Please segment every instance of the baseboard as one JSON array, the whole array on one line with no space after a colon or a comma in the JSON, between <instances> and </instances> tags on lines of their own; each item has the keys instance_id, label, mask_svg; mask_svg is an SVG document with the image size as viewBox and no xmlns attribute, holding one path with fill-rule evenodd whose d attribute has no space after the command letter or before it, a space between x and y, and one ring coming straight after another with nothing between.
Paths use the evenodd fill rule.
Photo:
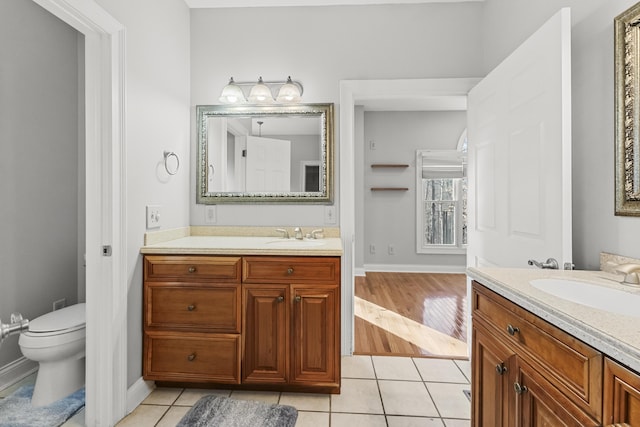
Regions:
<instances>
[{"instance_id":1,"label":"baseboard","mask_svg":"<svg viewBox=\"0 0 640 427\"><path fill-rule=\"evenodd\" d=\"M155 382L151 381L145 381L141 376L137 381L128 388L127 393L127 414L131 413L134 409L140 405L144 400L155 388Z\"/></svg>"},{"instance_id":2,"label":"baseboard","mask_svg":"<svg viewBox=\"0 0 640 427\"><path fill-rule=\"evenodd\" d=\"M0 390L3 390L37 371L38 367L37 362L28 359L24 357L22 357L0 368Z\"/></svg>"},{"instance_id":3,"label":"baseboard","mask_svg":"<svg viewBox=\"0 0 640 427\"><path fill-rule=\"evenodd\" d=\"M410 265L388 264L365 264L363 270L366 272L399 272L422 273L465 273L466 269L466 266L450 266L428 265Z\"/></svg>"},{"instance_id":4,"label":"baseboard","mask_svg":"<svg viewBox=\"0 0 640 427\"><path fill-rule=\"evenodd\" d=\"M365 268L354 268L353 272L354 276L364 276L366 275L366 271Z\"/></svg>"}]
</instances>

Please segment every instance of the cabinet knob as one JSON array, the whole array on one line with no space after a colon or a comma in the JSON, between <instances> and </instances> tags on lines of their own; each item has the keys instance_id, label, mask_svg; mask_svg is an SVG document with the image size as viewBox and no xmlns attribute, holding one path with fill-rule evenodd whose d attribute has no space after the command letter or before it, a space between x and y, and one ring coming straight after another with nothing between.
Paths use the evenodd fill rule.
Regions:
<instances>
[{"instance_id":1,"label":"cabinet knob","mask_svg":"<svg viewBox=\"0 0 640 427\"><path fill-rule=\"evenodd\" d=\"M294 270L294 269L290 267L290 268L287 269L287 274L289 275L293 274Z\"/></svg>"},{"instance_id":2,"label":"cabinet knob","mask_svg":"<svg viewBox=\"0 0 640 427\"><path fill-rule=\"evenodd\" d=\"M298 302L302 301L301 300L301 295L300 297L299 295L295 297L295 301Z\"/></svg>"},{"instance_id":3,"label":"cabinet knob","mask_svg":"<svg viewBox=\"0 0 640 427\"><path fill-rule=\"evenodd\" d=\"M191 266L188 268L188 272L191 273L195 273L197 270L195 266Z\"/></svg>"},{"instance_id":4,"label":"cabinet knob","mask_svg":"<svg viewBox=\"0 0 640 427\"><path fill-rule=\"evenodd\" d=\"M520 395L521 394L526 393L528 390L529 389L525 386L521 385L517 382L515 382L514 385L514 389L516 393Z\"/></svg>"},{"instance_id":5,"label":"cabinet knob","mask_svg":"<svg viewBox=\"0 0 640 427\"><path fill-rule=\"evenodd\" d=\"M277 299L278 302L283 302L284 300L284 296L279 296Z\"/></svg>"},{"instance_id":6,"label":"cabinet knob","mask_svg":"<svg viewBox=\"0 0 640 427\"><path fill-rule=\"evenodd\" d=\"M194 304L192 304L187 307L188 311L194 311L196 307Z\"/></svg>"},{"instance_id":7,"label":"cabinet knob","mask_svg":"<svg viewBox=\"0 0 640 427\"><path fill-rule=\"evenodd\" d=\"M510 323L507 327L507 331L509 335L513 336L517 333L520 332L520 329L517 327L512 326Z\"/></svg>"},{"instance_id":8,"label":"cabinet knob","mask_svg":"<svg viewBox=\"0 0 640 427\"><path fill-rule=\"evenodd\" d=\"M187 359L189 361L194 361L196 359L196 355L197 354L193 353L189 355L188 354Z\"/></svg>"},{"instance_id":9,"label":"cabinet knob","mask_svg":"<svg viewBox=\"0 0 640 427\"><path fill-rule=\"evenodd\" d=\"M502 375L507 372L507 368L503 363L499 363L501 364L496 365L496 372L499 374L497 375Z\"/></svg>"}]
</instances>

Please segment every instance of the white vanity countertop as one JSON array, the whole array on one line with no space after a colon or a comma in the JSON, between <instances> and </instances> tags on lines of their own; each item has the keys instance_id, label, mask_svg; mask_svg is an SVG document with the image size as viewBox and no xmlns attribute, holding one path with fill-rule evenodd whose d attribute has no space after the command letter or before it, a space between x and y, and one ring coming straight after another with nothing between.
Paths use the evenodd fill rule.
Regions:
<instances>
[{"instance_id":1,"label":"white vanity countertop","mask_svg":"<svg viewBox=\"0 0 640 427\"><path fill-rule=\"evenodd\" d=\"M530 280L552 278L582 281L636 294L640 294L640 287L622 285L613 280L620 280L622 276L600 271L578 271L496 268L468 268L467 275L504 297L625 365L640 373L640 307L638 307L639 317L618 314L593 308L562 299L541 291L530 284Z\"/></svg>"},{"instance_id":2,"label":"white vanity countertop","mask_svg":"<svg viewBox=\"0 0 640 427\"><path fill-rule=\"evenodd\" d=\"M260 235L256 236L246 235L213 235L192 229L190 233L181 233L175 234L168 240L151 238L147 236L145 245L140 250L141 254L193 255L197 254L208 255L269 255L292 256L341 256L343 252L342 243L340 237L327 237L320 239L308 239L298 240L291 238L287 240L282 237Z\"/></svg>"}]
</instances>

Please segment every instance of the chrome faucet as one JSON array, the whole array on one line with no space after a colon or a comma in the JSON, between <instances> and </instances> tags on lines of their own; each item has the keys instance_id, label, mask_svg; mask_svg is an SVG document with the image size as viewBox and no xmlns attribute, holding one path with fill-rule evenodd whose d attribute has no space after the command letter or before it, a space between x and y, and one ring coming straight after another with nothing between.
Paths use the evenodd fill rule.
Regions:
<instances>
[{"instance_id":1,"label":"chrome faucet","mask_svg":"<svg viewBox=\"0 0 640 427\"><path fill-rule=\"evenodd\" d=\"M28 329L29 324L29 320L23 318L21 314L17 313L11 313L10 324L3 324L0 320L0 345L6 337L11 335L16 334Z\"/></svg>"},{"instance_id":2,"label":"chrome faucet","mask_svg":"<svg viewBox=\"0 0 640 427\"><path fill-rule=\"evenodd\" d=\"M323 229L315 229L317 230L313 230L310 234L310 237L313 239L320 239L324 237L323 233Z\"/></svg>"},{"instance_id":3,"label":"chrome faucet","mask_svg":"<svg viewBox=\"0 0 640 427\"><path fill-rule=\"evenodd\" d=\"M631 284L636 285L640 284L640 264L627 263L629 264L621 264L616 266L616 271L625 274L624 278L621 283L626 284Z\"/></svg>"},{"instance_id":4,"label":"chrome faucet","mask_svg":"<svg viewBox=\"0 0 640 427\"><path fill-rule=\"evenodd\" d=\"M549 258L544 262L540 262L533 260L528 260L528 265L534 265L539 268L544 269L557 269L559 268L557 260L553 258Z\"/></svg>"},{"instance_id":5,"label":"chrome faucet","mask_svg":"<svg viewBox=\"0 0 640 427\"><path fill-rule=\"evenodd\" d=\"M283 228L277 228L276 231L282 233L283 233L283 238L288 239L290 238L289 234L287 230Z\"/></svg>"},{"instance_id":6,"label":"chrome faucet","mask_svg":"<svg viewBox=\"0 0 640 427\"><path fill-rule=\"evenodd\" d=\"M296 227L294 230L294 235L295 239L301 240L303 239L303 235L302 231L300 227Z\"/></svg>"}]
</instances>

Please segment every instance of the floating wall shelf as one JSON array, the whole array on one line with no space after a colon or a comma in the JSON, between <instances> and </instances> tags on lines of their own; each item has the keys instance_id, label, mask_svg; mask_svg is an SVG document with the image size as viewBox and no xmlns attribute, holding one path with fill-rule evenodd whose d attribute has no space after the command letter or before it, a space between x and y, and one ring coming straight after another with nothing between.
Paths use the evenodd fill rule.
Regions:
<instances>
[{"instance_id":1,"label":"floating wall shelf","mask_svg":"<svg viewBox=\"0 0 640 427\"><path fill-rule=\"evenodd\" d=\"M373 187L372 186L371 191L408 191L409 189L410 188L402 187Z\"/></svg>"},{"instance_id":2,"label":"floating wall shelf","mask_svg":"<svg viewBox=\"0 0 640 427\"><path fill-rule=\"evenodd\" d=\"M371 167L374 168L406 168L410 166L407 164L371 164Z\"/></svg>"}]
</instances>

